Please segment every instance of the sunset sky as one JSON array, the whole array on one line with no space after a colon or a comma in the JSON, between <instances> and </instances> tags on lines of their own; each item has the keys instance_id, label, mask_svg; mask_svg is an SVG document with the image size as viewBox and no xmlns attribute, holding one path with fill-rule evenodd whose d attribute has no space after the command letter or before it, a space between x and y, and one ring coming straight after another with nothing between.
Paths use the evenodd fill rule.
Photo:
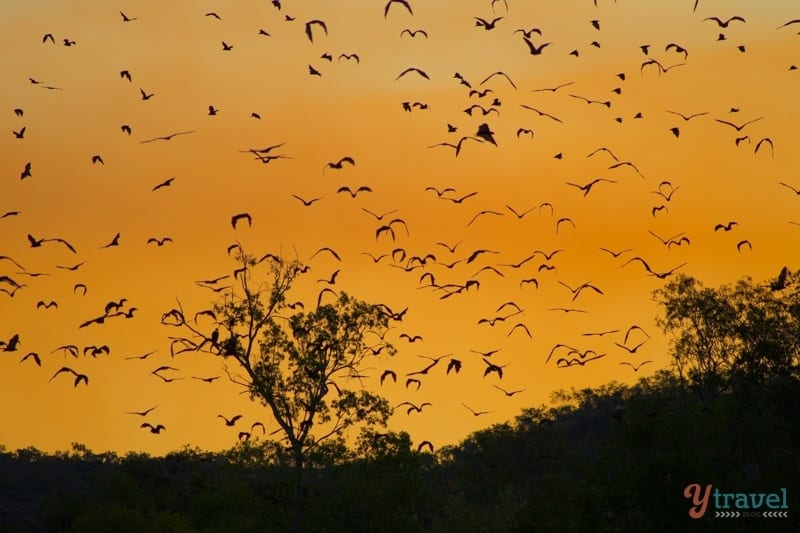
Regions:
<instances>
[{"instance_id":1,"label":"sunset sky","mask_svg":"<svg viewBox=\"0 0 800 533\"><path fill-rule=\"evenodd\" d=\"M177 332L160 324L161 315L181 302L190 311L208 308L218 295L194 282L228 274L237 266L225 249L237 240L251 254L280 253L311 265L291 293L313 308L322 279L341 269L334 289L408 313L387 335L399 352L368 359L363 385L397 402L432 403L420 414L397 409L388 426L439 447L456 443L474 430L511 419L523 408L546 403L555 390L598 386L613 380L630 383L669 365L668 342L653 323L659 311L651 293L665 284L629 258L640 256L658 273L678 269L712 286L747 276L766 280L800 259L800 181L797 144L800 102L800 24L776 28L800 16L796 1L701 0L693 12L694 0L544 1L409 0L414 15L395 1L384 18L384 1L283 0L280 11L267 0L96 2L95 0L0 2L0 257L0 275L14 279L0 283L0 341L19 334L18 350L0 352L0 445L55 451L79 441L93 450L168 452L186 444L214 450L232 447L240 430L259 420L271 431L278 428L270 414L226 380L220 360L205 354L170 355L168 336ZM427 366L423 357L449 354L464 363L460 374L444 374L448 356L426 376L419 391L404 386L405 374ZM546 356L559 343L607 355L585 365L560 368ZM407 272L387 257L375 264L364 252L379 256L401 246L409 256L433 253L438 261ZM79 328L81 323L103 314L105 303L125 297L137 314ZM426 271L441 285L479 279L481 287L448 297L418 281ZM63 345L109 345L110 355L70 357L56 348ZM492 326L477 323L511 300L524 311ZM474 136L485 122L497 144L466 139L457 157L451 147L434 145ZM497 350L490 361L505 366L503 379L482 376L486 366L475 351ZM159 365L177 366L180 380L166 384L150 373ZM395 216L407 222L409 234L396 224L396 241L375 229ZM89 376L89 385L74 387L71 375L51 376L65 365ZM286 156L263 164L249 151L286 143L269 154ZM31 248L27 237L62 238L75 247L75 255L58 241ZM634 324L628 347L646 341L633 355L616 345ZM602 291L583 290L576 299L559 281L574 288L587 281ZM518 29L535 29L530 41L542 51L533 56ZM233 214L250 213L253 225L230 226ZM168 428L158 436L138 427L145 420ZM561 248L551 260L538 255L517 269L505 265ZM494 251L447 268L441 264L467 258L479 248ZM313 43L306 35L305 22L322 19L328 30L313 25ZM309 257L323 245L338 251L341 263L326 254ZM337 192L341 186L371 188L355 197ZM397 371L398 384L378 382L385 369ZM500 18L492 31L476 25L476 18ZM667 247L650 233L689 241ZM234 429L216 417L244 414ZM125 413L159 406L144 419ZM146 240L168 236L174 241L159 247ZM348 155L356 164L325 168ZM424 338L412 344L398 337L402 332ZM381 223L363 209L379 214L396 209ZM576 187L600 178L587 195ZM650 361L637 371L619 363ZM191 378L223 375L211 385ZM524 391L509 397L492 385ZM462 404L490 413L476 418ZM631 250L615 258L600 249ZM293 196L320 200L307 207ZM456 189L439 196L427 187ZM101 249L119 232L119 245ZM169 140L142 141L188 131ZM404 111L403 102L427 104ZM619 329L603 337L583 334ZM713 229L734 220L731 231ZM404 29L427 31L412 38ZM36 308L53 299L59 307ZM145 360L127 359L155 350ZM359 62L339 56L356 52ZM171 185L152 191L170 177Z\"/></svg>"}]
</instances>

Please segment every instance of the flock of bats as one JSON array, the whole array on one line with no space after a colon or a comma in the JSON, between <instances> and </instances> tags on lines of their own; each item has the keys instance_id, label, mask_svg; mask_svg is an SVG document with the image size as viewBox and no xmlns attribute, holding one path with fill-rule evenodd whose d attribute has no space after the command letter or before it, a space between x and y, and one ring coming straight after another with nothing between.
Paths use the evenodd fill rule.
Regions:
<instances>
[{"instance_id":1,"label":"flock of bats","mask_svg":"<svg viewBox=\"0 0 800 533\"><path fill-rule=\"evenodd\" d=\"M521 257L512 257L490 243L466 248L469 228L504 216L520 223L534 216L547 220L555 237L581 230L575 217L547 200L520 208L509 203L495 208L471 209L485 191L431 185L418 192L424 201L439 202L465 212L464 221L451 224L466 237L454 242L435 239L423 246L411 245L411 227L422 222L401 214L401 206L382 211L368 202L380 185L367 183L356 185L339 184L330 192L358 206L349 207L375 224L367 233L376 248L359 252L375 268L415 278L419 288L432 294L431 305L444 300L465 298L498 280L514 280L516 294L472 323L473 328L503 329L506 338L519 337L534 342L534 326L525 320L525 295L545 285L563 287L563 304L546 308L547 312L581 315L591 312L578 304L605 295L604 287L589 279L568 280L559 276L559 262L578 251L566 248L532 249ZM626 93L625 82L632 74L656 82L691 64L690 49L677 42L654 42L638 46L639 61L607 76L612 86L605 97L580 95L580 84L562 79L548 87L523 88L515 80L515 73L500 71L479 75L475 81L459 72L449 73L454 89L462 93L465 107L440 126L441 142L420 143L420 151L448 149L456 159L468 150L501 151L504 143L535 141L538 123L579 128L551 108L521 97L524 91L535 98L548 92L560 105L579 104L601 109L610 123L648 120L643 110L628 118L613 112ZM593 49L603 48L603 16L574 22L590 27L596 37L589 42L566 46L545 27L532 27L528 21L514 19L513 1L486 0L487 15L471 17L479 40L485 32L499 33L531 54L533 65L539 56L563 54L563 61L579 61ZM608 177L563 180L565 186L590 202L598 189L617 187L629 180L652 182L648 214L652 220L666 216L682 186L672 180L654 180L632 159L619 157L613 147L601 146L586 154L560 152L551 156L556 160L579 157L602 162ZM527 388L505 388L499 384L509 373L499 347L488 350L471 349L463 355L418 355L428 361L422 368L405 373L386 366L375 377L377 388L401 382L410 394L420 390L426 378L439 371L446 377L476 366L490 386L509 398L525 392ZM682 131L710 118L737 148L751 145L753 157L775 158L777 141L758 127L769 124L769 117L753 116L750 108L742 120L739 107L696 111L661 109L676 122L662 133L672 142L681 142ZM36 235L2 227L0 246L20 238L42 255L59 246L76 257L76 264L52 264L52 271L42 272L26 269L21 258L0 254L0 295L13 300L21 292L35 292L37 277L78 273L87 260L67 235ZM344 61L358 68L369 68L369 51L333 53L323 49L328 32L337 30L319 17L300 23L290 13L290 1L271 0L278 15L273 24L297 25L320 55L308 65L308 76L326 78L325 64ZM686 261L665 267L629 248L614 249L599 241L594 247L600 261L613 261L622 269L634 271L665 281L688 265ZM396 32L399 42L433 38L412 0L390 0L374 16L394 32L398 23L413 24ZM644 326L627 323L613 329L582 332L582 340L608 338L617 354L634 357L651 338ZM49 380L70 378L75 388L89 386L90 376L77 368L80 358L110 356L110 346L65 344L47 351L74 358L76 364L57 368ZM566 368L595 364L613 354L596 346L589 348L570 341L545 350L544 363ZM708 41L726 41L749 21L737 15L699 17L696 12L704 6L686 1L686 16L698 19L708 26ZM339 267L315 280L322 287L315 304L321 305L325 292L334 294L349 259L333 245L320 248L308 258L309 270L319 269L314 257L324 254ZM126 298L111 300L93 316L78 319L76 329L101 327L112 320L135 320L137 309ZM293 164L283 141L238 149L256 164ZM27 154L26 144L37 132L26 127L25 117L37 110L19 107L9 109L16 122L9 133L15 154ZM411 331L396 331L382 335L370 348L377 357L389 339L400 348L401 356L425 341L422 334ZM10 333L0 343L1 352L24 352L18 363L45 365L41 354L21 347L37 345L35 339L21 339L19 333ZM358 171L358 154L341 154L322 164L321 174L347 175ZM138 144L169 143L176 149L203 128L176 126L172 133L140 140ZM532 112L529 123L517 126L514 135L506 137L502 114L520 98L519 109ZM441 74L415 65L399 67L392 82L399 84L412 77L425 84ZM58 31L42 36L40 46L86 47L81 38ZM683 232L664 238L650 228L649 233L669 252L692 246L692 237ZM298 209L312 210L328 199L323 190L312 194L292 193ZM219 293L231 289L235 272L196 282L201 287ZM431 113L432 105L414 98L398 102L397 115ZM148 106L160 89L139 87L132 90L131 105ZM229 226L235 232L258 225L249 212L232 213ZM133 87L146 73L123 68L107 75ZM161 365L149 374L167 383L184 379L172 365ZM29 77L30 89L59 92L71 90L57 82ZM181 185L179 178L170 177L147 187L153 194L167 194ZM395 405L409 415L422 413L432 402L409 399ZM708 231L721 234L744 231L737 220L722 220ZM17 178L26 183L37 178L36 161L25 161ZM109 25L147 24L147 20L120 12L116 21L109 16ZM108 240L99 241L93 248L105 249L125 246L124 237L118 231ZM207 18L209 24L225 24L225 13L199 11L186 16ZM60 303L48 297L35 302L38 312L57 313ZM238 52L236 35L219 43L219 53L224 56ZM86 154L87 165L114 168L99 152ZM734 240L738 253L751 253L755 245L743 234ZM172 236L150 236L145 243L160 248L175 244ZM653 359L625 360L616 362L636 373ZM258 428L266 436L265 424L257 421L237 435L240 440L249 439ZM158 420L145 420L139 428L158 434L167 428ZM91 283L75 282L70 297L83 298L91 288ZM385 313L399 325L409 308L397 312L384 304ZM13 209L0 213L0 225L25 214ZM780 24L775 31L786 32L800 27L800 18ZM138 128L128 122L119 126L120 136L131 137ZM459 402L475 418L492 412ZM243 415L219 416L227 427L234 427ZM216 103L208 105L206 116L214 117L226 111ZM621 5L593 0L594 8L623 9ZM221 376L190 376L196 381L211 384ZM150 418L156 407L126 414ZM261 38L274 39L268 29L252 28ZM4 330L13 327L13 317L5 316L0 324ZM744 55L749 44L736 40L735 48ZM260 112L254 111L242 120L263 120ZM779 182L797 196L800 186ZM158 350L125 359L145 360ZM434 450L430 441L423 441L418 448ZM290 306L306 308L301 301Z\"/></svg>"}]
</instances>

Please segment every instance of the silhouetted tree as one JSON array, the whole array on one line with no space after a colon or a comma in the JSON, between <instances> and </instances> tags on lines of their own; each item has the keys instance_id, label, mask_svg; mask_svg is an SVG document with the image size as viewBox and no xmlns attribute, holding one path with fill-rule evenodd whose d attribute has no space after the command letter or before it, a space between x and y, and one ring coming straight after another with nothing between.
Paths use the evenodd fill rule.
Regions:
<instances>
[{"instance_id":1,"label":"silhouetted tree","mask_svg":"<svg viewBox=\"0 0 800 533\"><path fill-rule=\"evenodd\" d=\"M369 353L363 337L369 330L381 334L388 326L389 316L381 307L357 300L341 292L333 303L321 304L319 298L314 309L285 316L280 313L288 310L286 299L292 284L303 271L303 265L298 260L287 260L270 254L259 260L245 254L241 247L236 247L234 255L239 265L234 274L237 283L215 303L211 313L201 312L213 318L217 327L210 333L202 331L195 320L189 321L181 305L162 316L162 323L180 328L189 333L187 337L173 338L173 346L178 346L178 351L205 351L237 364L238 372L233 373L224 365L230 379L246 388L251 398L270 408L296 472L295 495L295 529L300 527L302 470L313 453L331 451L320 449L326 440L341 437L344 430L352 426L385 426L391 411L387 400L360 387L351 390L350 385L360 385L361 365ZM254 270L264 262L269 267L268 283L255 284ZM395 349L388 344L385 351L394 355Z\"/></svg>"},{"instance_id":2,"label":"silhouetted tree","mask_svg":"<svg viewBox=\"0 0 800 533\"><path fill-rule=\"evenodd\" d=\"M796 375L800 352L800 293L798 283L782 271L782 280L757 285L749 278L740 279L735 285L723 285L717 288L708 288L692 277L680 274L655 293L656 300L663 305L664 314L656 320L664 332L672 335L672 354L674 364L682 381L686 379L699 394L705 409L721 393L729 389L732 380L738 380L746 384L761 384L776 376Z\"/></svg>"},{"instance_id":3,"label":"silhouetted tree","mask_svg":"<svg viewBox=\"0 0 800 533\"><path fill-rule=\"evenodd\" d=\"M737 312L731 301L729 288L713 289L703 287L699 281L686 275L679 275L656 292L656 300L663 305L664 315L656 320L664 332L672 335L671 344L674 365L682 381L687 379L699 395L704 407L709 408L712 401L728 387L729 372L737 350L736 324Z\"/></svg>"}]
</instances>

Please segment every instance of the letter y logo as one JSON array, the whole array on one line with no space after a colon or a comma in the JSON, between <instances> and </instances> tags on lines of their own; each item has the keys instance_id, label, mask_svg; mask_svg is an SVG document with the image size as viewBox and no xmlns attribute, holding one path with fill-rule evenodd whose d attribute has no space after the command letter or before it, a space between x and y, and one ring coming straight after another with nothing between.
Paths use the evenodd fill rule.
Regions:
<instances>
[{"instance_id":1,"label":"letter y logo","mask_svg":"<svg viewBox=\"0 0 800 533\"><path fill-rule=\"evenodd\" d=\"M701 490L701 486L696 482L685 487L683 494L685 498L691 498L693 507L689 508L689 516L694 519L699 519L703 517L706 512L710 498L712 485L706 485L705 490Z\"/></svg>"}]
</instances>

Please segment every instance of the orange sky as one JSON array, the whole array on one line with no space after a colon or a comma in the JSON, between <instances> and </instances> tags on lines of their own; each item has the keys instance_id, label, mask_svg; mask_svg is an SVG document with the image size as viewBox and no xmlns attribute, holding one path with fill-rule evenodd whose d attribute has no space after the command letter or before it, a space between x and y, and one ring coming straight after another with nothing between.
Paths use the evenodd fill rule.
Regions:
<instances>
[{"instance_id":1,"label":"orange sky","mask_svg":"<svg viewBox=\"0 0 800 533\"><path fill-rule=\"evenodd\" d=\"M320 280L341 269L335 288L409 312L389 335L400 353L369 359L364 384L392 401L432 402L421 415L398 409L389 426L440 446L454 443L476 429L513 418L521 408L546 402L554 389L633 381L638 375L619 362L653 360L637 373L645 376L668 364L667 343L653 323L658 310L650 295L664 283L646 275L640 264L619 265L637 254L661 272L686 262L681 271L714 285L749 275L762 280L798 263L797 197L779 181L800 188L796 140L800 90L798 25L775 29L798 15L788 2L701 1L695 13L692 1L612 2L519 2L473 1L411 1L413 16L396 3L384 19L382 2L284 1L280 11L263 0L221 6L211 2L151 0L98 8L96 1L5 3L0 8L0 81L0 213L21 212L0 220L0 251L40 277L31 277L6 260L0 261L0 273L26 285L12 297L0 293L0 340L20 334L19 351L0 353L0 443L11 449L32 445L50 452L80 441L95 450L167 452L187 443L211 450L231 447L238 431L258 419L276 429L268 413L221 379L210 385L190 378L222 374L219 360L203 354L170 358L168 336L176 333L158 322L179 298L188 309L205 309L215 295L193 283L231 271L224 249L237 239L253 254L282 251L307 260L321 245L335 248L343 262L317 255L294 294L313 305ZM440 293L418 287L421 273L433 272L437 283L464 283L483 266L516 263L536 250L564 249L551 262L556 272L538 271L541 255L518 270L498 266L504 277L481 271L479 291L439 300ZM483 247L499 252L450 269L435 264L408 273L368 258L397 247L449 263ZM445 376L445 360L426 377L419 391L392 384L379 388L379 376L388 367L403 375L426 366L420 355L450 354L464 362L461 374ZM558 368L544 359L556 342L608 354L584 367ZM139 310L135 318L77 329L79 324L101 313L107 301L124 297ZM381 213L395 208L411 233L374 239L379 223L360 208ZM73 359L50 351L63 344L111 346L109 357ZM476 322L510 299L523 307L524 313L492 328ZM615 345L632 323L642 326L651 337L634 356ZM429 146L473 135L487 122L499 146L466 140L457 158L451 148ZM508 365L503 379L482 376L485 365L471 350L501 349L491 361ZM242 151L286 142L275 152L291 157L263 164ZM123 413L159 405L146 419L168 427L159 437L139 428L142 419ZM74 388L68 376L51 377L64 363L90 376L90 386ZM179 367L182 381L165 384L148 373L161 364ZM535 57L515 29L541 28L534 44L552 43ZM64 238L76 247L77 255L55 242L31 249L25 236ZM604 294L585 291L574 301L559 281L573 286L592 281ZM437 197L428 187L454 187L453 199L477 191L460 205ZM666 248L647 231L666 237L683 233L691 244ZM488 108L495 97L501 102L487 117L462 112L473 102ZM666 179L678 188L668 203L652 192ZM305 21L325 20L329 35L314 27L314 43L304 35ZM245 414L242 428L226 428L218 415ZM230 228L231 215L250 212L254 225ZM342 185L372 188L354 199L335 192ZM321 172L326 163L352 156L357 165ZM492 31L475 26L474 17L503 17ZM547 202L555 206L515 218L506 206L522 211ZM582 184L604 177L586 197L566 182ZM493 90L481 99L452 76L457 71L477 90ZM189 129L196 133L144 144L144 140ZM744 17L723 29L706 17ZM740 123L764 117L738 132L714 119ZM508 331L518 320L528 326L534 338ZM607 168L615 161L599 147L638 167ZM399 36L404 28L426 30L430 38ZM403 111L403 101L427 103L428 110ZM453 255L434 243L463 241ZM31 351L40 355L43 367L19 359ZM755 144L765 137L774 141L774 158L766 144L755 154ZM561 305L582 308L585 314L548 311ZM421 68L430 80L413 73L394 80L407 67ZM634 250L614 259L599 247ZM707 113L688 122L669 112ZM397 337L402 332L424 336L412 345ZM503 212L467 224L482 209ZM145 241L166 236L175 241L160 248ZM506 72L517 88L498 76L480 83L496 70ZM612 103L610 107L582 102L569 94ZM622 332L600 338L581 334L612 329ZM738 221L730 232L714 231L715 224ZM305 208L292 195L323 200ZM58 301L58 309L36 309L38 301ZM525 391L509 398L491 385ZM667 67L686 62L660 75L648 58ZM88 285L86 297L72 293L78 281ZM689 55L664 50L669 43L678 43ZM556 116L561 122L537 115L523 104ZM119 231L120 246L100 250ZM340 53L358 53L360 63L338 58ZM150 190L168 177L176 178L169 188ZM144 362L124 358L158 350ZM556 220L571 217L576 227L562 224L556 235ZM490 414L474 418L461 403ZM738 253L736 244L746 238L753 246ZM518 282L536 276L540 289ZM572 82L557 91L531 91ZM75 272L56 268L86 262ZM55 44L41 42L45 33L53 33ZM28 161L32 176L19 179ZM136 20L124 23L118 8ZM139 89L156 95L143 102ZM309 64L323 74L310 77Z\"/></svg>"}]
</instances>

